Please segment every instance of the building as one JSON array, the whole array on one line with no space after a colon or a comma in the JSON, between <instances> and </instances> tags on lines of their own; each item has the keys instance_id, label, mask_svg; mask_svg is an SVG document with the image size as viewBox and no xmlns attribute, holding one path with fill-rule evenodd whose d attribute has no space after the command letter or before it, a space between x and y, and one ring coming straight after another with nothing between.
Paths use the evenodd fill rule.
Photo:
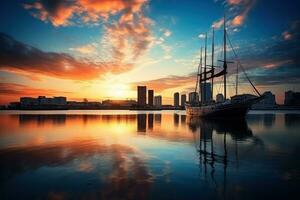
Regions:
<instances>
[{"instance_id":1,"label":"building","mask_svg":"<svg viewBox=\"0 0 300 200\"><path fill-rule=\"evenodd\" d=\"M154 99L154 106L159 107L163 106L162 105L162 96L158 95L160 96L155 96Z\"/></svg>"},{"instance_id":2,"label":"building","mask_svg":"<svg viewBox=\"0 0 300 200\"><path fill-rule=\"evenodd\" d=\"M51 98L44 96L39 96L38 98L28 97L21 97L20 100L20 104L22 107L39 106L63 106L67 105L67 98L65 97L55 97Z\"/></svg>"},{"instance_id":3,"label":"building","mask_svg":"<svg viewBox=\"0 0 300 200\"><path fill-rule=\"evenodd\" d=\"M212 96L211 89L211 83L207 83L209 82L205 83L201 83L201 92L204 94L201 94L201 101L206 102L210 102L212 100L211 96L212 98L211 94Z\"/></svg>"},{"instance_id":4,"label":"building","mask_svg":"<svg viewBox=\"0 0 300 200\"><path fill-rule=\"evenodd\" d=\"M154 91L152 90L148 90L148 104L149 106L153 106L154 104Z\"/></svg>"},{"instance_id":5,"label":"building","mask_svg":"<svg viewBox=\"0 0 300 200\"><path fill-rule=\"evenodd\" d=\"M285 96L284 105L289 106L300 106L300 92L295 92L290 90L290 91L285 92Z\"/></svg>"},{"instance_id":6,"label":"building","mask_svg":"<svg viewBox=\"0 0 300 200\"><path fill-rule=\"evenodd\" d=\"M268 109L275 108L277 106L275 98L275 95L271 93L273 92L267 91L268 92L264 92L262 96L264 96L264 97L261 101L257 103L252 106L253 109Z\"/></svg>"},{"instance_id":7,"label":"building","mask_svg":"<svg viewBox=\"0 0 300 200\"><path fill-rule=\"evenodd\" d=\"M174 105L173 103L174 107L179 107L179 93L177 92L175 93L174 94Z\"/></svg>"},{"instance_id":8,"label":"building","mask_svg":"<svg viewBox=\"0 0 300 200\"><path fill-rule=\"evenodd\" d=\"M35 106L39 105L38 99L37 98L29 97L21 97L20 100L20 105L23 106Z\"/></svg>"},{"instance_id":9,"label":"building","mask_svg":"<svg viewBox=\"0 0 300 200\"><path fill-rule=\"evenodd\" d=\"M54 97L53 100L54 105L66 105L67 103L67 98L65 97L60 96L58 97Z\"/></svg>"},{"instance_id":10,"label":"building","mask_svg":"<svg viewBox=\"0 0 300 200\"><path fill-rule=\"evenodd\" d=\"M219 103L224 101L224 97L222 93L220 93L216 95L216 102Z\"/></svg>"},{"instance_id":11,"label":"building","mask_svg":"<svg viewBox=\"0 0 300 200\"><path fill-rule=\"evenodd\" d=\"M185 107L186 101L186 94L182 94L181 97L181 104L179 104L183 107Z\"/></svg>"},{"instance_id":12,"label":"building","mask_svg":"<svg viewBox=\"0 0 300 200\"><path fill-rule=\"evenodd\" d=\"M196 92L193 92L189 93L189 101L190 103L194 103L199 102L199 94Z\"/></svg>"},{"instance_id":13,"label":"building","mask_svg":"<svg viewBox=\"0 0 300 200\"><path fill-rule=\"evenodd\" d=\"M137 88L137 92L138 106L145 106L146 104L146 86L138 86Z\"/></svg>"}]
</instances>

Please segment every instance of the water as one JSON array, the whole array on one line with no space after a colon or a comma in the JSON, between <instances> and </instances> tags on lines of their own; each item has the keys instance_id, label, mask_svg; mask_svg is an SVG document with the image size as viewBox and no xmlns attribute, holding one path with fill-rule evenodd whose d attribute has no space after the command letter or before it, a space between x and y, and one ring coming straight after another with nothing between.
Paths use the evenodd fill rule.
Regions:
<instances>
[{"instance_id":1,"label":"water","mask_svg":"<svg viewBox=\"0 0 300 200\"><path fill-rule=\"evenodd\" d=\"M183 112L164 111L160 112L108 111L27 111L20 112L1 111L0 116L0 199L272 199L291 199L294 195L299 196L300 172L300 113L294 112L250 112L244 121L206 121L186 117Z\"/></svg>"}]
</instances>

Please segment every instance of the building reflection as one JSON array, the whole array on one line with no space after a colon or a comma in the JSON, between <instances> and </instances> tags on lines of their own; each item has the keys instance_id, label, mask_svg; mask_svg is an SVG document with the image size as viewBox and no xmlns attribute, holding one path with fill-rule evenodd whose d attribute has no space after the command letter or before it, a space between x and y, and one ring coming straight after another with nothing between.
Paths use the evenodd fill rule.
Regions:
<instances>
[{"instance_id":1,"label":"building reflection","mask_svg":"<svg viewBox=\"0 0 300 200\"><path fill-rule=\"evenodd\" d=\"M284 116L285 126L287 127L291 127L300 126L300 118L299 114L285 114Z\"/></svg>"},{"instance_id":2,"label":"building reflection","mask_svg":"<svg viewBox=\"0 0 300 200\"><path fill-rule=\"evenodd\" d=\"M66 115L62 114L63 115L19 115L19 122L20 126L28 124L35 123L39 126L42 126L46 124L60 125L64 125L66 121Z\"/></svg>"},{"instance_id":3,"label":"building reflection","mask_svg":"<svg viewBox=\"0 0 300 200\"><path fill-rule=\"evenodd\" d=\"M154 114L154 119L156 124L161 124L162 119L162 115L160 114Z\"/></svg>"},{"instance_id":4,"label":"building reflection","mask_svg":"<svg viewBox=\"0 0 300 200\"><path fill-rule=\"evenodd\" d=\"M18 116L19 124L20 126L31 125L36 125L40 127L51 124L55 126L60 125L65 125L67 121L68 122L77 122L79 121L86 125L90 122L96 122L98 121L107 123L111 122L115 122L120 123L120 122L133 123L136 121L137 117L136 115L79 115L73 114L75 115L59 114L47 115L41 114L35 115L37 114L21 114L19 115Z\"/></svg>"},{"instance_id":5,"label":"building reflection","mask_svg":"<svg viewBox=\"0 0 300 200\"><path fill-rule=\"evenodd\" d=\"M146 123L147 115L145 114L138 114L137 117L137 132L143 133L141 132L146 132Z\"/></svg>"},{"instance_id":6,"label":"building reflection","mask_svg":"<svg viewBox=\"0 0 300 200\"><path fill-rule=\"evenodd\" d=\"M148 128L149 130L153 130L153 128L154 116L151 112L149 115L148 113Z\"/></svg>"},{"instance_id":7,"label":"building reflection","mask_svg":"<svg viewBox=\"0 0 300 200\"><path fill-rule=\"evenodd\" d=\"M274 115L276 114L265 114L263 115L264 121L264 126L267 127L272 127L274 125L276 116Z\"/></svg>"},{"instance_id":8,"label":"building reflection","mask_svg":"<svg viewBox=\"0 0 300 200\"><path fill-rule=\"evenodd\" d=\"M179 123L179 115L175 113L173 115L173 121L175 126L178 127Z\"/></svg>"},{"instance_id":9,"label":"building reflection","mask_svg":"<svg viewBox=\"0 0 300 200\"><path fill-rule=\"evenodd\" d=\"M185 126L186 122L186 115L181 115L180 117L181 121L180 119L181 123L182 124L180 125Z\"/></svg>"},{"instance_id":10,"label":"building reflection","mask_svg":"<svg viewBox=\"0 0 300 200\"><path fill-rule=\"evenodd\" d=\"M276 118L276 115L271 113L267 114L255 114L247 115L247 121L249 125L253 125L252 124L257 126L257 125L261 124L265 127L269 128L274 126Z\"/></svg>"}]
</instances>

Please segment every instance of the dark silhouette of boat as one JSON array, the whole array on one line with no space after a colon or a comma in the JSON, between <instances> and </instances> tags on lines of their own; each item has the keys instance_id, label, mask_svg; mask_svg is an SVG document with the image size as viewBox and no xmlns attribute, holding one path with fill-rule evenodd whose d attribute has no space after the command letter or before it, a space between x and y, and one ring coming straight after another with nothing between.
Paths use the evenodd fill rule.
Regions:
<instances>
[{"instance_id":1,"label":"dark silhouette of boat","mask_svg":"<svg viewBox=\"0 0 300 200\"><path fill-rule=\"evenodd\" d=\"M230 117L239 118L244 117L253 104L257 103L263 98L253 84L247 75L235 52L228 37L231 48L237 59L236 87L236 95L230 98L232 99L227 99L226 86L227 64L232 62L227 61L226 52L227 52L226 45L228 36L226 30L226 21L224 15L223 52L223 60L218 60L223 63L222 70L216 73L215 69L219 66L214 66L214 28L212 34L212 56L211 65L207 65L207 34L206 32L205 41L204 64L202 66L202 46L201 49L200 62L198 67L197 80L195 90L196 93L199 85L199 94L201 94L201 98L200 102L188 102L186 105L186 111L187 115L193 116L208 117L218 118L219 117L223 118ZM239 67L243 69L244 74L251 85L254 89L258 96L249 94L238 94L238 71ZM224 95L223 99L216 102L212 100L213 98L213 94L214 78L221 77L223 76L224 81L223 85L224 89ZM210 80L211 88L207 88L206 85ZM209 89L211 90L210 95L212 96L207 97L208 94L207 91Z\"/></svg>"}]
</instances>

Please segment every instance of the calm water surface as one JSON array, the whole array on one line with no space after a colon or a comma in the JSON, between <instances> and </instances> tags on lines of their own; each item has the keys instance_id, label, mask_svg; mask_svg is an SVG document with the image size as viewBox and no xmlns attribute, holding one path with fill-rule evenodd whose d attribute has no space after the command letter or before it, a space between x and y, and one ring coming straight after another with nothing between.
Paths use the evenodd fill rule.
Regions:
<instances>
[{"instance_id":1,"label":"calm water surface","mask_svg":"<svg viewBox=\"0 0 300 200\"><path fill-rule=\"evenodd\" d=\"M183 112L167 111L157 112L109 111L55 111L17 112L0 111L0 199L185 199L293 199L300 195L300 113L294 112L250 112L245 121L206 121L185 116Z\"/></svg>"}]
</instances>

